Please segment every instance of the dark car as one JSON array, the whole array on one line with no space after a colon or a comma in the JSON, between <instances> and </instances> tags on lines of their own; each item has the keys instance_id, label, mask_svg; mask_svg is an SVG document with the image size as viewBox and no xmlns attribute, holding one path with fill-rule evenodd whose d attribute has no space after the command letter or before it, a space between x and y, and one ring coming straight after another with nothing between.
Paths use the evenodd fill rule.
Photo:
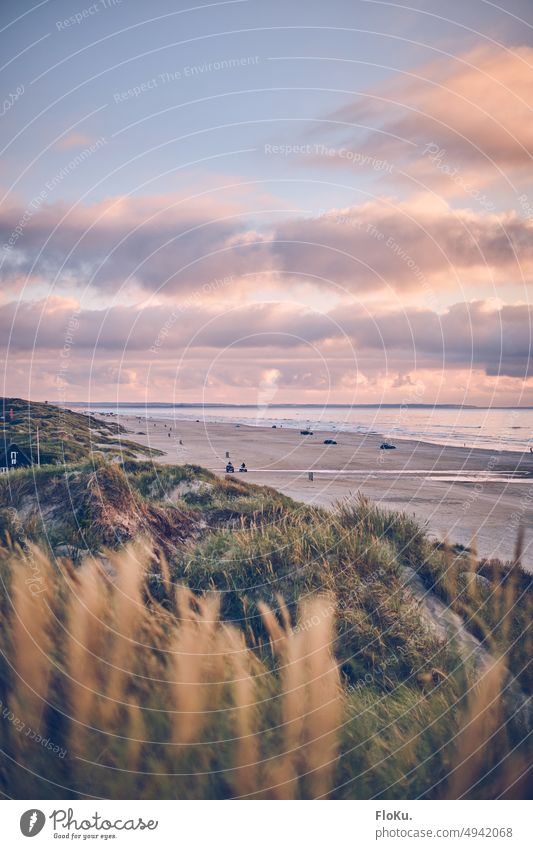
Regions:
<instances>
[{"instance_id":1,"label":"dark car","mask_svg":"<svg viewBox=\"0 0 533 849\"><path fill-rule=\"evenodd\" d=\"M300 433L302 435L313 435L313 432L308 430L301 430Z\"/></svg>"},{"instance_id":2,"label":"dark car","mask_svg":"<svg viewBox=\"0 0 533 849\"><path fill-rule=\"evenodd\" d=\"M337 441L333 439L325 439L323 444L328 445L336 445L337 443Z\"/></svg>"},{"instance_id":3,"label":"dark car","mask_svg":"<svg viewBox=\"0 0 533 849\"><path fill-rule=\"evenodd\" d=\"M386 442L385 442L380 445L380 449L385 450L389 450L396 449L396 446L390 443Z\"/></svg>"}]
</instances>

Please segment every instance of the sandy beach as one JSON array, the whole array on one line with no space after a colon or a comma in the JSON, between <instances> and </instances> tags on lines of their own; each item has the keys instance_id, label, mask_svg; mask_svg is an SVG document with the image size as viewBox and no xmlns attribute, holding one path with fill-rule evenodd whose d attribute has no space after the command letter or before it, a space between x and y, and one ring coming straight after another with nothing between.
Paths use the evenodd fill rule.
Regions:
<instances>
[{"instance_id":1,"label":"sandy beach","mask_svg":"<svg viewBox=\"0 0 533 849\"><path fill-rule=\"evenodd\" d=\"M379 450L383 439L379 434L341 433L318 431L307 437L295 429L248 426L225 422L177 421L121 415L119 421L130 432L128 438L164 451L166 456L157 458L157 462L201 465L224 476L227 451L237 471L242 460L247 464L247 482L273 486L294 499L327 507L361 492L387 508L405 511L427 525L430 534L442 539L446 534L451 542L469 545L475 534L480 556L507 559L512 557L519 523L527 528L523 564L533 571L533 454L441 446L417 441L395 440L396 450ZM324 445L326 438L335 438L338 445ZM313 471L314 480L309 480L309 471Z\"/></svg>"}]
</instances>

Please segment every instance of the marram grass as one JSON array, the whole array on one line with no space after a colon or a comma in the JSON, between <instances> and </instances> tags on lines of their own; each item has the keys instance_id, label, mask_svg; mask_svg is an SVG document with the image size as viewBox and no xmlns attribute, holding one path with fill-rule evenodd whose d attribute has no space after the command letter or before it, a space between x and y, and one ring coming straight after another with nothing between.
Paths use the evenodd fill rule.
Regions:
<instances>
[{"instance_id":1,"label":"marram grass","mask_svg":"<svg viewBox=\"0 0 533 849\"><path fill-rule=\"evenodd\" d=\"M217 590L197 592L175 581L164 558L159 565L167 592L163 604L150 593L148 576L153 573L155 556L150 544L143 540L98 558L88 557L76 568L64 557L54 562L35 545L2 554L1 698L1 790L12 798L450 798L519 796L525 792L527 761L525 745L517 748L509 733L507 710L502 694L507 676L504 655L494 659L473 682L464 667L434 672L421 680L389 678L386 667L351 685L339 662L337 625L347 613L339 610L339 588L305 593L291 611L280 594L255 603L259 622L251 629L221 617L221 595ZM312 533L301 540L298 558L317 548ZM504 612L513 602L502 589ZM372 628L379 640L379 616ZM390 627L386 613L383 628Z\"/></svg>"}]
</instances>

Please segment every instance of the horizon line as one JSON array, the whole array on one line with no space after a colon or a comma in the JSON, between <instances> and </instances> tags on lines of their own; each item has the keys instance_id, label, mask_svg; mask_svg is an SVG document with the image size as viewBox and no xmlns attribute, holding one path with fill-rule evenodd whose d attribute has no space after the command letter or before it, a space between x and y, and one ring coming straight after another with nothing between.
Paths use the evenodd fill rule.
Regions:
<instances>
[{"instance_id":1,"label":"horizon line","mask_svg":"<svg viewBox=\"0 0 533 849\"><path fill-rule=\"evenodd\" d=\"M63 402L52 402L56 406L96 407L155 407L171 409L176 408L220 408L253 409L264 408L268 409L301 408L326 409L330 408L353 409L405 408L418 409L477 409L481 410L500 409L516 409L529 410L533 409L533 405L492 405L488 406L471 404L449 403L424 404L391 402L351 404L333 403L329 404L305 403L256 404L248 403L242 404L226 402L153 402L146 401L96 402L75 401Z\"/></svg>"}]
</instances>

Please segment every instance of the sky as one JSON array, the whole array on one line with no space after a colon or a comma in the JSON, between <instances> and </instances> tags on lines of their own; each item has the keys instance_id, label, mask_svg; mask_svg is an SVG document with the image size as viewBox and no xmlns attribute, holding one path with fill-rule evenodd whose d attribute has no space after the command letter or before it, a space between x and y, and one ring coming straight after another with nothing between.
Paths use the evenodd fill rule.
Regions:
<instances>
[{"instance_id":1,"label":"sky","mask_svg":"<svg viewBox=\"0 0 533 849\"><path fill-rule=\"evenodd\" d=\"M533 6L530 0L450 2L365 0L233 0L205 3L170 0L3 0L0 6L2 104L0 110L0 340L4 365L2 394L58 402L140 402L532 405L533 139Z\"/></svg>"}]
</instances>

